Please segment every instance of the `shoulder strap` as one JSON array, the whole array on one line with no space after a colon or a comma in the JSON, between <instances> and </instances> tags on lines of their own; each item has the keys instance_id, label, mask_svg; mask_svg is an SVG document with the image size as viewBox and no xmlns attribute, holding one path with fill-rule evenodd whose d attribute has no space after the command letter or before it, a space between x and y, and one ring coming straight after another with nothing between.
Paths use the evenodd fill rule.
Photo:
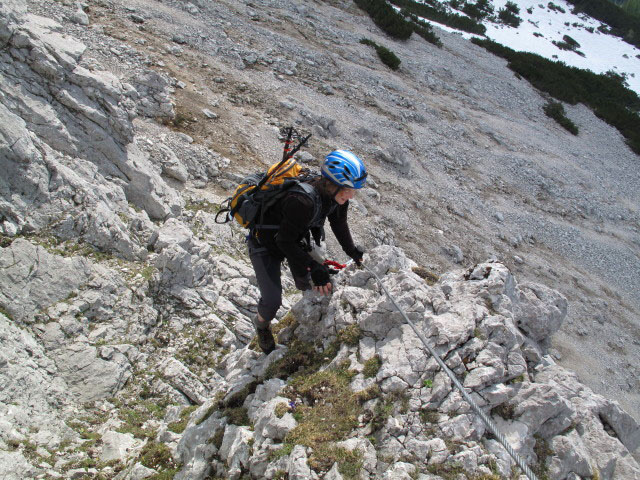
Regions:
<instances>
[{"instance_id":1,"label":"shoulder strap","mask_svg":"<svg viewBox=\"0 0 640 480\"><path fill-rule=\"evenodd\" d=\"M278 195L273 196L270 200L269 207L281 199L286 195L293 193L301 194L311 200L314 207L313 215L311 221L308 226L309 227L322 223L322 201L320 195L313 186L305 182L302 182L298 179L292 178L290 179L286 179L283 187L283 191ZM278 229L280 225L269 225L263 223L263 215L261 215L260 222L256 224L254 228L259 229ZM268 210L265 207L263 211Z\"/></svg>"},{"instance_id":2,"label":"shoulder strap","mask_svg":"<svg viewBox=\"0 0 640 480\"><path fill-rule=\"evenodd\" d=\"M304 182L297 182L297 184L291 188L291 192L301 193L309 198L312 202L314 206L314 210L312 219L310 223L309 222L309 227L314 226L321 222L322 199L319 193L311 184Z\"/></svg>"}]
</instances>

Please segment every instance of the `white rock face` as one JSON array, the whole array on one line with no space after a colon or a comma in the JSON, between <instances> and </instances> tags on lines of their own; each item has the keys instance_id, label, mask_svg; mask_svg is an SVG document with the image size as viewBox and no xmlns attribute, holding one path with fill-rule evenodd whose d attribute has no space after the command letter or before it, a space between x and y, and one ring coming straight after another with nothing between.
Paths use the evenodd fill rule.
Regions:
<instances>
[{"instance_id":1,"label":"white rock face","mask_svg":"<svg viewBox=\"0 0 640 480\"><path fill-rule=\"evenodd\" d=\"M0 354L0 427L0 440L6 443L12 440L22 440L31 429L42 430L40 436L45 444L54 449L65 439L75 438L76 434L66 425L58 413L72 405L72 399L68 393L69 386L63 379L54 361L48 357L43 348L29 332L19 328L5 316L0 314L0 343L2 347ZM17 468L22 463L19 452L14 452L14 460ZM16 468L16 475L21 469Z\"/></svg>"},{"instance_id":2,"label":"white rock face","mask_svg":"<svg viewBox=\"0 0 640 480\"><path fill-rule=\"evenodd\" d=\"M132 434L123 434L112 431L107 431L102 437L102 441L103 445L100 459L105 462L108 462L112 460L117 460L125 462L128 457L133 453L132 451L139 442L135 440Z\"/></svg>"},{"instance_id":3,"label":"white rock face","mask_svg":"<svg viewBox=\"0 0 640 480\"><path fill-rule=\"evenodd\" d=\"M248 468L250 452L249 440L253 438L253 434L248 428L234 425L229 425L225 428L225 432L219 454L221 459L225 461L229 467L228 474L230 479L236 479L240 477L242 470Z\"/></svg>"},{"instance_id":4,"label":"white rock face","mask_svg":"<svg viewBox=\"0 0 640 480\"><path fill-rule=\"evenodd\" d=\"M8 247L0 250L0 266L3 272L0 282L0 303L16 320L27 321L33 321L33 314L37 311L52 304L65 299L81 285L89 279L92 273L92 267L86 259L80 257L68 258L49 254L43 247L36 246L23 239L17 239Z\"/></svg>"},{"instance_id":5,"label":"white rock face","mask_svg":"<svg viewBox=\"0 0 640 480\"><path fill-rule=\"evenodd\" d=\"M184 394L193 402L197 404L201 404L206 400L208 393L208 389L200 382L196 376L185 367L182 363L175 359L169 359L161 368L167 381L173 386Z\"/></svg>"},{"instance_id":6,"label":"white rock face","mask_svg":"<svg viewBox=\"0 0 640 480\"><path fill-rule=\"evenodd\" d=\"M4 213L3 232L11 235L49 227L62 239L82 238L101 249L118 252L129 259L146 257L146 243L153 227L148 218L163 218L180 213L183 201L159 176L146 155L133 145L132 112L128 111L124 89L117 77L105 71L89 70L80 65L85 45L61 33L62 27L52 20L26 13L20 3L11 1L1 4L2 31L6 32L0 70L0 111L4 120L0 130L0 167L3 171L0 205ZM143 210L137 213L128 202ZM13 197L9 192L23 192Z\"/></svg>"}]
</instances>

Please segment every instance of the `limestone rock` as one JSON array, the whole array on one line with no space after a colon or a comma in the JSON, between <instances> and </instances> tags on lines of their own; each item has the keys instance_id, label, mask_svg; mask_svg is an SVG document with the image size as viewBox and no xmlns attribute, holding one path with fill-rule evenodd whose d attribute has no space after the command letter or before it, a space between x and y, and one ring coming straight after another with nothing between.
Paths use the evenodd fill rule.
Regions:
<instances>
[{"instance_id":1,"label":"limestone rock","mask_svg":"<svg viewBox=\"0 0 640 480\"><path fill-rule=\"evenodd\" d=\"M48 253L45 248L35 245L24 239L18 238L8 247L0 249L0 264L3 274L0 278L0 305L18 321L32 321L32 317L35 312L57 302L65 299L81 285L89 279L92 273L92 268L90 262L82 257L66 258Z\"/></svg>"},{"instance_id":2,"label":"limestone rock","mask_svg":"<svg viewBox=\"0 0 640 480\"><path fill-rule=\"evenodd\" d=\"M51 448L55 448L62 440L75 438L76 434L67 426L57 412L65 408L73 400L68 394L69 387L60 375L57 366L47 355L43 348L27 330L19 328L4 315L0 314L0 343L2 347L0 353L0 410L0 441L5 442L25 439L13 434L18 429L28 432L30 428L39 429L45 424L50 434L42 443ZM22 468L19 452L15 452L16 473Z\"/></svg>"},{"instance_id":3,"label":"limestone rock","mask_svg":"<svg viewBox=\"0 0 640 480\"><path fill-rule=\"evenodd\" d=\"M288 467L287 469L290 479L295 480L307 480L312 477L311 470L307 462L307 456L305 448L300 445L296 445L293 449L289 457Z\"/></svg>"},{"instance_id":4,"label":"limestone rock","mask_svg":"<svg viewBox=\"0 0 640 480\"><path fill-rule=\"evenodd\" d=\"M128 457L132 455L132 451L139 442L135 440L132 434L124 434L113 431L109 431L102 435L102 452L99 458L104 462L108 462L112 460L117 460L125 462Z\"/></svg>"},{"instance_id":5,"label":"limestone rock","mask_svg":"<svg viewBox=\"0 0 640 480\"><path fill-rule=\"evenodd\" d=\"M228 474L230 479L236 479L240 477L242 470L248 468L249 464L249 457L251 449L248 441L253 438L253 434L247 427L232 425L227 425L219 452L221 459L225 461L229 467Z\"/></svg>"},{"instance_id":6,"label":"limestone rock","mask_svg":"<svg viewBox=\"0 0 640 480\"><path fill-rule=\"evenodd\" d=\"M217 453L218 448L212 444L212 439L223 433L226 425L226 419L222 418L215 414L210 414L215 401L211 400L202 405L193 415L178 444L177 455L184 467L176 475L176 480L203 480L208 476L211 470L211 459Z\"/></svg>"},{"instance_id":7,"label":"limestone rock","mask_svg":"<svg viewBox=\"0 0 640 480\"><path fill-rule=\"evenodd\" d=\"M550 336L558 330L567 314L568 303L566 299L556 291L552 290L545 286L537 284L525 283L519 286L519 300L514 311L514 317L519 327L530 337L537 342L549 340Z\"/></svg>"},{"instance_id":8,"label":"limestone rock","mask_svg":"<svg viewBox=\"0 0 640 480\"><path fill-rule=\"evenodd\" d=\"M127 81L133 87L128 92L128 96L136 100L137 113L145 117L174 119L175 113L169 90L170 85L170 81L166 74L148 69L138 72Z\"/></svg>"},{"instance_id":9,"label":"limestone rock","mask_svg":"<svg viewBox=\"0 0 640 480\"><path fill-rule=\"evenodd\" d=\"M188 370L187 367L176 359L170 358L161 367L165 377L170 384L189 398L193 402L197 404L202 404L206 399L208 394L208 390L193 373Z\"/></svg>"}]
</instances>

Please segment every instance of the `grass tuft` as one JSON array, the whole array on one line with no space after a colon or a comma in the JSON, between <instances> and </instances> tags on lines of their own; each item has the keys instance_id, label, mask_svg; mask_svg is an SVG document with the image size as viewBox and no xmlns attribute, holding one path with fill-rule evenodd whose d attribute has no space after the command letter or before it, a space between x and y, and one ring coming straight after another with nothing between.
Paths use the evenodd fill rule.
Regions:
<instances>
[{"instance_id":1,"label":"grass tuft","mask_svg":"<svg viewBox=\"0 0 640 480\"><path fill-rule=\"evenodd\" d=\"M363 375L367 378L371 378L376 376L378 372L382 365L382 361L378 355L375 355L364 363Z\"/></svg>"}]
</instances>

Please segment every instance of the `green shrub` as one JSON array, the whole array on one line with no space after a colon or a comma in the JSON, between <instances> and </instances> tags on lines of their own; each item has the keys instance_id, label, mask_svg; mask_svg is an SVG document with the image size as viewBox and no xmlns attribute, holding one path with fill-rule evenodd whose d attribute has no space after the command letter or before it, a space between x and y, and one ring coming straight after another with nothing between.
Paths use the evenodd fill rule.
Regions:
<instances>
[{"instance_id":1,"label":"green shrub","mask_svg":"<svg viewBox=\"0 0 640 480\"><path fill-rule=\"evenodd\" d=\"M472 18L476 20L480 20L484 18L485 14L478 8L476 4L470 3L465 3L464 7L463 5L462 11Z\"/></svg>"},{"instance_id":2,"label":"green shrub","mask_svg":"<svg viewBox=\"0 0 640 480\"><path fill-rule=\"evenodd\" d=\"M558 102L553 101L549 101L543 108L545 113L548 117L552 118L564 128L568 131L574 135L578 135L578 128L570 119L566 117L566 113L562 104Z\"/></svg>"},{"instance_id":3,"label":"green shrub","mask_svg":"<svg viewBox=\"0 0 640 480\"><path fill-rule=\"evenodd\" d=\"M476 3L476 7L485 15L482 17L486 17L492 15L494 12L494 8L490 0L478 0Z\"/></svg>"},{"instance_id":4,"label":"green shrub","mask_svg":"<svg viewBox=\"0 0 640 480\"><path fill-rule=\"evenodd\" d=\"M516 28L519 26L522 20L518 17L519 9L516 4L508 1L504 8L500 9L498 13L498 17L503 24Z\"/></svg>"},{"instance_id":5,"label":"green shrub","mask_svg":"<svg viewBox=\"0 0 640 480\"><path fill-rule=\"evenodd\" d=\"M416 15L407 11L406 9L402 9L402 13L410 19L413 24L414 32L420 36L427 41L437 46L438 47L442 47L442 43L437 35L433 31L432 26L428 23L422 20Z\"/></svg>"},{"instance_id":6,"label":"green shrub","mask_svg":"<svg viewBox=\"0 0 640 480\"><path fill-rule=\"evenodd\" d=\"M518 52L490 40L475 38L471 41L497 55L507 59L509 68L529 81L534 87L549 94L556 99L573 105L580 102L590 107L596 115L619 130L632 150L640 156L640 97L624 85L624 79L619 76L615 77L604 74L597 74L590 71L568 66L561 62L555 62L532 53Z\"/></svg>"},{"instance_id":7,"label":"green shrub","mask_svg":"<svg viewBox=\"0 0 640 480\"><path fill-rule=\"evenodd\" d=\"M610 1L606 0L569 0L567 1L575 6L573 13L583 12L596 19L609 25L608 33L620 37L625 41L637 47L640 47L640 18L630 15L624 10Z\"/></svg>"},{"instance_id":8,"label":"green shrub","mask_svg":"<svg viewBox=\"0 0 640 480\"><path fill-rule=\"evenodd\" d=\"M361 39L359 43L374 47L379 57L383 63L393 70L398 70L401 62L399 58L391 51L386 48L386 47L379 45L372 41L367 39Z\"/></svg>"},{"instance_id":9,"label":"green shrub","mask_svg":"<svg viewBox=\"0 0 640 480\"><path fill-rule=\"evenodd\" d=\"M348 326L343 329L338 333L337 338L340 342L348 346L358 346L359 342L362 337L362 332L357 324L353 324Z\"/></svg>"},{"instance_id":10,"label":"green shrub","mask_svg":"<svg viewBox=\"0 0 640 480\"><path fill-rule=\"evenodd\" d=\"M554 455L554 451L550 447L547 441L540 436L541 435L534 435L535 442L534 449L538 462L530 467L538 477L542 479L548 479L549 469L547 462L548 457Z\"/></svg>"},{"instance_id":11,"label":"green shrub","mask_svg":"<svg viewBox=\"0 0 640 480\"><path fill-rule=\"evenodd\" d=\"M146 467L158 470L159 469L173 469L178 466L175 462L169 449L165 444L155 442L150 440L143 448L140 455L140 462Z\"/></svg>"},{"instance_id":12,"label":"green shrub","mask_svg":"<svg viewBox=\"0 0 640 480\"><path fill-rule=\"evenodd\" d=\"M573 49L580 48L580 44L578 42L568 35L564 35L563 38L564 42L565 42L573 47Z\"/></svg>"},{"instance_id":13,"label":"green shrub","mask_svg":"<svg viewBox=\"0 0 640 480\"><path fill-rule=\"evenodd\" d=\"M389 0L395 5L401 8L402 10L433 21L444 24L450 27L472 33L484 35L486 31L486 27L469 17L453 13L448 12L444 6L437 1L433 0L428 0L424 3L417 3L412 0Z\"/></svg>"},{"instance_id":14,"label":"green shrub","mask_svg":"<svg viewBox=\"0 0 640 480\"><path fill-rule=\"evenodd\" d=\"M553 2L549 2L547 5L547 9L548 8L551 10L556 11L562 13L566 13L566 12L563 8L559 6L554 4Z\"/></svg>"},{"instance_id":15,"label":"green shrub","mask_svg":"<svg viewBox=\"0 0 640 480\"><path fill-rule=\"evenodd\" d=\"M227 408L223 410L223 415L227 416L229 425L230 424L242 426L243 425L247 426L251 423L249 418L247 409L241 406L239 407L235 407Z\"/></svg>"},{"instance_id":16,"label":"green shrub","mask_svg":"<svg viewBox=\"0 0 640 480\"><path fill-rule=\"evenodd\" d=\"M411 36L413 29L410 23L399 14L384 0L354 0L357 6L361 9L367 12L376 25L386 33L392 37L402 40L407 40Z\"/></svg>"},{"instance_id":17,"label":"green shrub","mask_svg":"<svg viewBox=\"0 0 640 480\"><path fill-rule=\"evenodd\" d=\"M568 35L563 35L563 42L559 42L553 41L552 43L562 50L573 51L577 53L581 54L581 52L577 52L577 49L580 48L580 44L578 42Z\"/></svg>"},{"instance_id":18,"label":"green shrub","mask_svg":"<svg viewBox=\"0 0 640 480\"><path fill-rule=\"evenodd\" d=\"M638 18L640 18L640 0L626 0L621 6L622 9L629 14Z\"/></svg>"}]
</instances>

